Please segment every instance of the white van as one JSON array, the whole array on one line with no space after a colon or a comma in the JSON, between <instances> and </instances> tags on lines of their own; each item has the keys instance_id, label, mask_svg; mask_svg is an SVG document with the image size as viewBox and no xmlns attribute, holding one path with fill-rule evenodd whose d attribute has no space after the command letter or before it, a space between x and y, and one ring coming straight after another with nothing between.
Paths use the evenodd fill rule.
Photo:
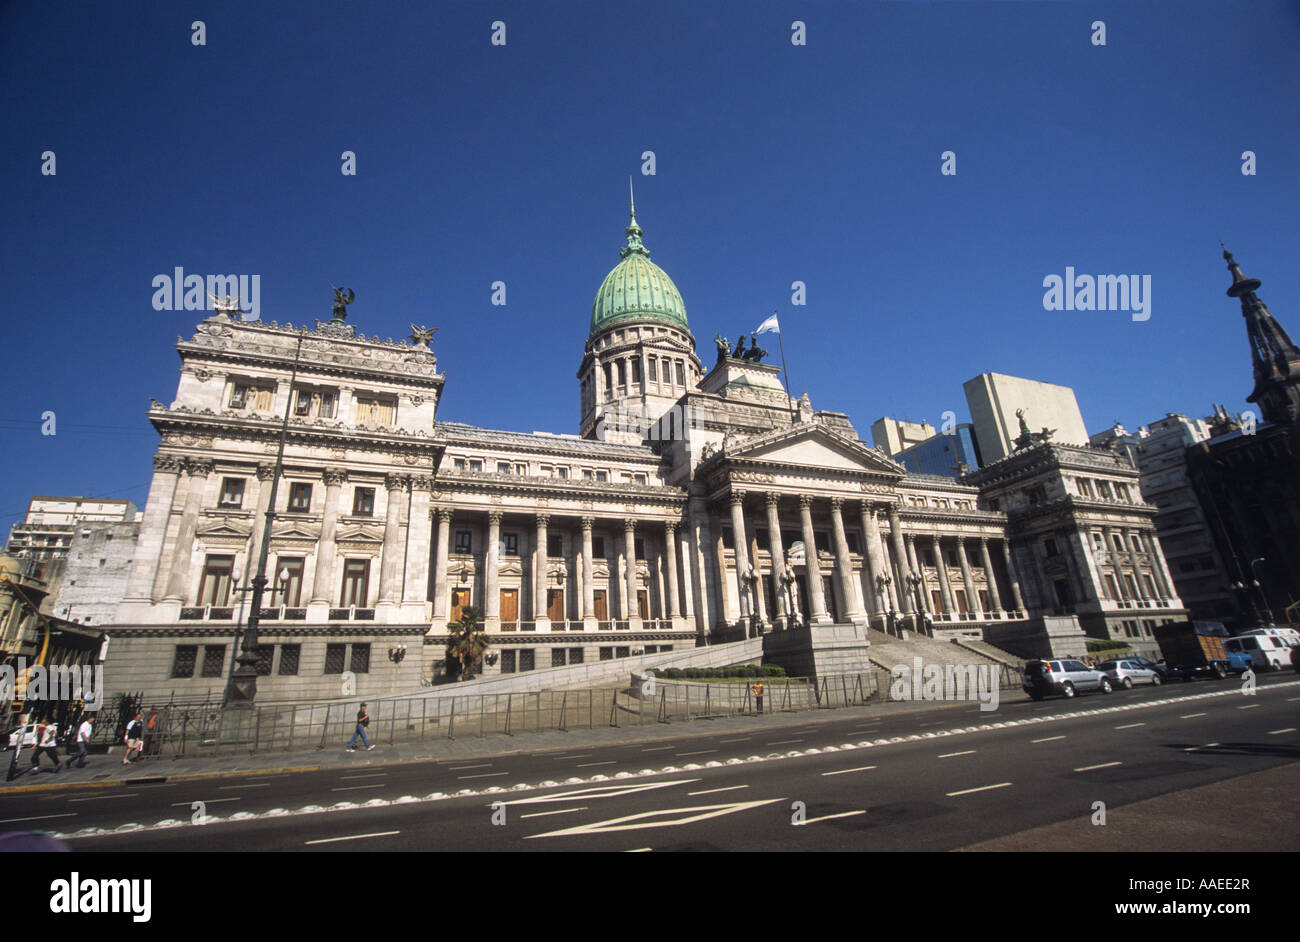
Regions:
<instances>
[{"instance_id":1,"label":"white van","mask_svg":"<svg viewBox=\"0 0 1300 942\"><path fill-rule=\"evenodd\" d=\"M1230 652L1242 652L1251 656L1254 666L1262 672L1280 670L1291 663L1291 648L1300 644L1300 634L1293 629L1268 628L1270 629L1254 629L1223 641L1225 649Z\"/></svg>"}]
</instances>

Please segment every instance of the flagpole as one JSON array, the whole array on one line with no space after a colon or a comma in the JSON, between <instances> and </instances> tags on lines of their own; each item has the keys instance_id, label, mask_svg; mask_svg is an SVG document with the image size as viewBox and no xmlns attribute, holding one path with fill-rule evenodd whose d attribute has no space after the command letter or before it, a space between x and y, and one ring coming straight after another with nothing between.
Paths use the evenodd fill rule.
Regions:
<instances>
[{"instance_id":1,"label":"flagpole","mask_svg":"<svg viewBox=\"0 0 1300 942\"><path fill-rule=\"evenodd\" d=\"M778 325L777 332L782 361L783 377L788 399L791 400L792 418L792 424L796 413L796 408L791 397L788 379L788 371L785 358L783 344L783 333ZM774 315L779 313L774 309Z\"/></svg>"}]
</instances>

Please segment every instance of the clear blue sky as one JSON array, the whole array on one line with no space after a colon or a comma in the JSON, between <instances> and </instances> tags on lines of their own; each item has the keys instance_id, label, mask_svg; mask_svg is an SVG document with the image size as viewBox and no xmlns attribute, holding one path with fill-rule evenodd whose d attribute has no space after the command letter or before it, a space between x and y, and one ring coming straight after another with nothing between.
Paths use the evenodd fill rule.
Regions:
<instances>
[{"instance_id":1,"label":"clear blue sky","mask_svg":"<svg viewBox=\"0 0 1300 942\"><path fill-rule=\"evenodd\" d=\"M153 276L173 271L260 274L262 319L298 323L328 316L331 282L356 290L349 318L367 335L405 337L410 321L440 327L434 347L448 379L440 418L516 430L577 431L579 365L594 293L623 244L628 174L634 174L646 245L682 291L702 359L712 362L715 331L734 339L779 309L793 388L810 392L815 408L847 411L863 438L881 414L938 422L945 409L967 419L962 382L990 370L1073 386L1090 432L1119 420L1131 428L1171 411L1203 416L1215 401L1242 410L1251 385L1247 340L1216 240L1224 239L1282 323L1300 337L1300 5L1282 2L1056 3L753 2L233 3L0 4L0 88L5 130L0 162L7 404L0 427L3 533L33 493L123 496L144 504L157 437L144 418L150 396L170 402L178 380L175 336L191 336L198 313L152 310ZM1070 265L1080 273L1152 275L1152 319L1138 324L1123 312L1045 312L1042 279ZM490 284L507 282L508 306L491 306ZM957 176L940 175L940 153L957 152ZM793 280L807 283L807 307L790 306ZM1257 152L1258 175L1241 175L1241 151ZM792 20L807 22L807 46L790 44ZM357 153L357 177L339 173L343 150ZM39 435L43 411L57 413L57 436ZM657 175L640 176L642 151L656 152ZM205 20L207 46L191 45L192 20ZM1107 46L1090 44L1092 21L1106 22ZM43 151L56 152L57 176L39 173ZM507 23L505 47L489 44L495 19Z\"/></svg>"}]
</instances>

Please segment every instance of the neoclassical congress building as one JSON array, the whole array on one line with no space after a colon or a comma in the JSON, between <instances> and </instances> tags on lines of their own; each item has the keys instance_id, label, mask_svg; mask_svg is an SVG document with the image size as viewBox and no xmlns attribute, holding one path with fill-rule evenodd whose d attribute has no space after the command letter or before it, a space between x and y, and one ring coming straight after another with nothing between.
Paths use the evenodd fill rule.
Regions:
<instances>
[{"instance_id":1,"label":"neoclassical congress building","mask_svg":"<svg viewBox=\"0 0 1300 942\"><path fill-rule=\"evenodd\" d=\"M966 479L916 475L860 440L848 417L786 396L776 367L751 359L699 355L680 292L650 257L633 212L621 258L597 290L578 374L581 434L526 434L472 427L436 415L444 382L426 330L414 328L410 343L364 336L340 314L309 329L246 320L220 309L177 345L182 373L174 401L153 403L148 417L161 436L130 579L115 623L107 666L110 689L219 696L229 672L248 594L239 591L256 565L281 426L288 410L287 440L269 548L274 593L263 602L259 699L337 695L338 674L356 670L360 695L412 689L443 674L445 628L468 605L483 610L492 646L486 676L708 644L801 624L851 623L879 630L959 631L1000 642L1041 632L1043 616L1076 614L1089 634L1148 639L1155 623L1182 615L1131 466L1110 452L1037 441ZM289 382L301 336L297 379Z\"/></svg>"}]
</instances>

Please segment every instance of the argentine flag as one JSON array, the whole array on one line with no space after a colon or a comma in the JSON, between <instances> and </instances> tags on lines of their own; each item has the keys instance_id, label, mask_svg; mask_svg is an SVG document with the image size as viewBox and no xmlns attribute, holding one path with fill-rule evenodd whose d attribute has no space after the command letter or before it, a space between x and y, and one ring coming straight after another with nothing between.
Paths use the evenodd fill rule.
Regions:
<instances>
[{"instance_id":1,"label":"argentine flag","mask_svg":"<svg viewBox=\"0 0 1300 942\"><path fill-rule=\"evenodd\" d=\"M765 320L754 332L754 336L770 331L780 333L778 317L776 313Z\"/></svg>"}]
</instances>

